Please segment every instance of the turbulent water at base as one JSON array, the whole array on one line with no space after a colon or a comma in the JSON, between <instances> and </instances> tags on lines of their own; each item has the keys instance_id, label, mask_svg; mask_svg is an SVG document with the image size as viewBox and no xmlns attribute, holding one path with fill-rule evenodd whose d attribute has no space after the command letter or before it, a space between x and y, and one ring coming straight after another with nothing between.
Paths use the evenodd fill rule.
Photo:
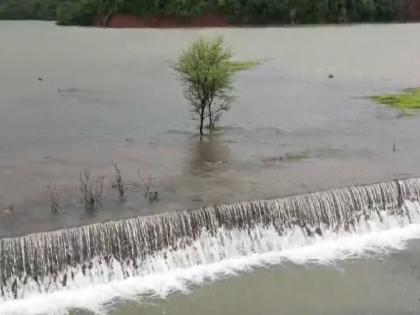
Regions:
<instances>
[{"instance_id":1,"label":"turbulent water at base","mask_svg":"<svg viewBox=\"0 0 420 315\"><path fill-rule=\"evenodd\" d=\"M251 201L155 215L97 224L0 240L1 304L62 291L84 288L94 284L103 285L112 281L163 274L172 271L183 270L259 254L282 252L342 236L346 236L406 227L419 223L420 213L420 177L364 186L357 186L270 200Z\"/></svg>"}]
</instances>

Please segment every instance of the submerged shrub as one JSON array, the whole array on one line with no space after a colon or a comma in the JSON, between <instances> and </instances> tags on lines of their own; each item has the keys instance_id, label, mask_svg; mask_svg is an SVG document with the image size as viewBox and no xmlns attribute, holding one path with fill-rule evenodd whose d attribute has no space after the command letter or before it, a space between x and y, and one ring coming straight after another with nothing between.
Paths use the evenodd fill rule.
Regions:
<instances>
[{"instance_id":1,"label":"submerged shrub","mask_svg":"<svg viewBox=\"0 0 420 315\"><path fill-rule=\"evenodd\" d=\"M51 187L49 184L47 187L49 193L50 199L50 208L51 214L58 214L60 207L59 196L57 191L55 187Z\"/></svg>"},{"instance_id":2,"label":"submerged shrub","mask_svg":"<svg viewBox=\"0 0 420 315\"><path fill-rule=\"evenodd\" d=\"M91 211L102 207L102 203L104 182L104 176L97 176L96 178L92 178L90 172L86 170L80 174L80 178L79 179L80 183L81 197L81 202L84 207L86 211Z\"/></svg>"},{"instance_id":3,"label":"submerged shrub","mask_svg":"<svg viewBox=\"0 0 420 315\"><path fill-rule=\"evenodd\" d=\"M126 184L124 180L123 179L121 171L117 164L114 164L115 176L114 184L113 182L112 187L116 189L118 193L119 197L119 198L121 201L125 201L126 197Z\"/></svg>"},{"instance_id":4,"label":"submerged shrub","mask_svg":"<svg viewBox=\"0 0 420 315\"><path fill-rule=\"evenodd\" d=\"M144 185L145 193L144 192L145 198L146 198L151 202L153 202L159 200L159 193L155 186L153 185L151 176L147 179L149 180L147 182L140 172L140 170L137 171L139 177L143 184Z\"/></svg>"}]
</instances>

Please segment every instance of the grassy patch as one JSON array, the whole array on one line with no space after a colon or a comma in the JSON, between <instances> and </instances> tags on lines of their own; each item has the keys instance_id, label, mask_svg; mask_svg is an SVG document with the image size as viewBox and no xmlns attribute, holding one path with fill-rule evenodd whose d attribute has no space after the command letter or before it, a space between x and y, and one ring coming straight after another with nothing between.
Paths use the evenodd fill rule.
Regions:
<instances>
[{"instance_id":1,"label":"grassy patch","mask_svg":"<svg viewBox=\"0 0 420 315\"><path fill-rule=\"evenodd\" d=\"M286 154L284 158L286 160L297 160L308 159L310 157L308 153L306 152L298 152L296 153Z\"/></svg>"},{"instance_id":2,"label":"grassy patch","mask_svg":"<svg viewBox=\"0 0 420 315\"><path fill-rule=\"evenodd\" d=\"M231 69L234 71L241 71L248 70L252 69L256 67L261 63L253 61L252 61L249 61L245 62L232 62L231 65Z\"/></svg>"},{"instance_id":3,"label":"grassy patch","mask_svg":"<svg viewBox=\"0 0 420 315\"><path fill-rule=\"evenodd\" d=\"M306 159L310 158L310 156L308 152L304 151L303 152L287 153L283 155L279 156L265 158L261 161L268 163L271 163L281 161L286 161L284 162L291 161L297 161Z\"/></svg>"},{"instance_id":4,"label":"grassy patch","mask_svg":"<svg viewBox=\"0 0 420 315\"><path fill-rule=\"evenodd\" d=\"M372 99L378 103L388 105L400 110L405 114L413 114L413 111L420 109L420 88L416 88L414 89L406 89L403 93L397 94L378 96L373 96Z\"/></svg>"}]
</instances>

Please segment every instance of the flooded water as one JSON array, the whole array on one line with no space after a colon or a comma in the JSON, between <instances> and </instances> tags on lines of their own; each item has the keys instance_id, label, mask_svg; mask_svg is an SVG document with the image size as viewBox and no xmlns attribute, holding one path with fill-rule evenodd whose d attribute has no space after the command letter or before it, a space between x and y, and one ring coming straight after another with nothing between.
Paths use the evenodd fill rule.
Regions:
<instances>
[{"instance_id":1,"label":"flooded water","mask_svg":"<svg viewBox=\"0 0 420 315\"><path fill-rule=\"evenodd\" d=\"M0 22L0 237L13 236L102 221L235 201L274 197L344 186L420 175L420 140L418 136L419 116L403 117L393 109L373 103L367 96L395 92L405 88L420 86L420 24L400 24L284 28L130 30L60 27L48 22ZM420 310L419 273L419 245L417 232L401 238L396 233L375 238L372 246L361 245L359 249L345 247L331 254L326 261L313 253L300 260L288 257L285 261L263 264L234 263L202 270L183 270L174 275L164 273L139 289L135 280L57 297L58 304L70 306L44 309L45 300L36 300L18 307L7 307L9 314L37 313L62 314L192 314L222 313L234 314L418 314ZM239 74L237 78L237 103L222 117L220 133L200 142L179 84L170 67L184 47L199 37L223 35L231 45L237 60L261 62L257 68ZM79 203L79 173L86 169L106 176L104 208L87 215ZM112 189L113 163L118 163L128 184L127 202L121 203ZM152 205L144 198L142 185L137 173L139 168L145 177L152 177L161 199ZM60 214L53 216L50 212L47 185L55 186L60 197Z\"/></svg>"},{"instance_id":2,"label":"flooded water","mask_svg":"<svg viewBox=\"0 0 420 315\"><path fill-rule=\"evenodd\" d=\"M19 234L125 216L130 216L222 202L271 197L419 174L420 149L417 129L419 117L402 118L396 111L373 103L364 97L420 85L420 43L417 39L420 28L419 24L328 27L219 29L127 30L84 28L63 28L47 22L0 22L0 111L0 203L2 210L13 204L14 214L1 217L1 235ZM240 74L237 79L237 102L221 121L222 132L205 143L198 143L196 123L191 120L180 86L170 68L183 48L199 36L223 35L231 45L237 59L258 61L262 64L255 69ZM112 162L119 164L127 181L131 184L127 202L121 206L114 191L107 192L104 208L93 216L86 216L78 203L79 197L78 178L81 171L88 168L97 174L107 175L107 182L112 181ZM145 201L137 172L139 167L146 177L153 176L161 197L159 203L152 205ZM47 184L57 187L62 205L61 216L50 217ZM334 74L334 79L328 79L329 72ZM395 142L397 151L391 152Z\"/></svg>"}]
</instances>

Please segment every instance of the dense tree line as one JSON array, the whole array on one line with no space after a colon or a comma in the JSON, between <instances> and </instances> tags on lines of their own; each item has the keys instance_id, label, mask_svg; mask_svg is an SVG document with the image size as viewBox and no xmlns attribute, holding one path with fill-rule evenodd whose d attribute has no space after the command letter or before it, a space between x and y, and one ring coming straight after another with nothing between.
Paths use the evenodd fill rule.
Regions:
<instances>
[{"instance_id":1,"label":"dense tree line","mask_svg":"<svg viewBox=\"0 0 420 315\"><path fill-rule=\"evenodd\" d=\"M42 19L51 20L56 18L56 14L57 8L62 1L63 0L0 0L0 19Z\"/></svg>"},{"instance_id":2,"label":"dense tree line","mask_svg":"<svg viewBox=\"0 0 420 315\"><path fill-rule=\"evenodd\" d=\"M405 6L408 0L70 0L69 0L2 0L0 4L0 19L56 19L59 24L91 24L93 17L98 17L105 26L112 15L118 13L128 13L143 17L160 16L191 17L200 15L206 12L218 12L226 16L232 23L253 24L288 24L366 22L386 22L400 19Z\"/></svg>"}]
</instances>

